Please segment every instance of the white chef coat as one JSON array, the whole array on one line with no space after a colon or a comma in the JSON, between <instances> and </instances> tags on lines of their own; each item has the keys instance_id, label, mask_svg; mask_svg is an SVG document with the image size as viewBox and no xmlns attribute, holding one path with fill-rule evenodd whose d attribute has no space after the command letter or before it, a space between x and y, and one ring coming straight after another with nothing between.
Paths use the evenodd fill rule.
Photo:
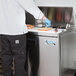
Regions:
<instances>
[{"instance_id":1,"label":"white chef coat","mask_svg":"<svg viewBox=\"0 0 76 76\"><path fill-rule=\"evenodd\" d=\"M18 35L23 34L28 32L27 25L26 27L25 20L26 20L25 17L26 19L25 14L25 10L31 14L37 19L41 19L43 16L43 14L35 4L33 0L0 0L0 34L11 35Z\"/></svg>"}]
</instances>

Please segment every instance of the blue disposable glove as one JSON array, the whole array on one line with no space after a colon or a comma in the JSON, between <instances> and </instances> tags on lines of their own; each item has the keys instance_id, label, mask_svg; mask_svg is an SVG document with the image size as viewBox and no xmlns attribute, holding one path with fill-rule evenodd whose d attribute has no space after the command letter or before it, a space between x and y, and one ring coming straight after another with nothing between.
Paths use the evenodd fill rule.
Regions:
<instances>
[{"instance_id":1,"label":"blue disposable glove","mask_svg":"<svg viewBox=\"0 0 76 76\"><path fill-rule=\"evenodd\" d=\"M44 22L46 25L46 27L50 27L51 26L51 22L47 17L44 21Z\"/></svg>"}]
</instances>

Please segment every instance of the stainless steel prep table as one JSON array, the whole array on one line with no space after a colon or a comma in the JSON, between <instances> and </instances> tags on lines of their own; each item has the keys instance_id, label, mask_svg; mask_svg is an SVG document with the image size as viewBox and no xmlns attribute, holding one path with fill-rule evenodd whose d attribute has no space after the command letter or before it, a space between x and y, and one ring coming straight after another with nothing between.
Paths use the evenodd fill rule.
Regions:
<instances>
[{"instance_id":1,"label":"stainless steel prep table","mask_svg":"<svg viewBox=\"0 0 76 76\"><path fill-rule=\"evenodd\" d=\"M38 41L39 47L39 65L38 76L65 76L65 73L68 68L68 52L70 51L67 51L71 48L68 47L69 45L70 40L69 42L70 38L71 40L72 30L68 30L64 29L65 30L61 29L58 29L58 32L53 31L56 29L53 29L49 31L38 31L38 28L33 28L35 29L29 29L29 33L32 37L32 33L35 37L38 37L39 43ZM33 50L32 51L33 53Z\"/></svg>"}]
</instances>

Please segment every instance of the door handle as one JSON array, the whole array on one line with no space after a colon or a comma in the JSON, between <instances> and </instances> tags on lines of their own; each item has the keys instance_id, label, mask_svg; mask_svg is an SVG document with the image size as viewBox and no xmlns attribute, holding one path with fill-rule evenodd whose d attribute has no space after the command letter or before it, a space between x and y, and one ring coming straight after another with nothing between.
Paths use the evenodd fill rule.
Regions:
<instances>
[{"instance_id":1,"label":"door handle","mask_svg":"<svg viewBox=\"0 0 76 76\"><path fill-rule=\"evenodd\" d=\"M51 44L56 45L56 41L48 40L44 41L46 42L46 44L50 45Z\"/></svg>"}]
</instances>

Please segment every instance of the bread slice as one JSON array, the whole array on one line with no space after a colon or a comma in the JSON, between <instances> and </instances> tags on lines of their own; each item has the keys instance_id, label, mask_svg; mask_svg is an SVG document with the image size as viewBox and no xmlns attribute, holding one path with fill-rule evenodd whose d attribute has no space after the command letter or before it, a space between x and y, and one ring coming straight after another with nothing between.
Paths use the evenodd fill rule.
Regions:
<instances>
[{"instance_id":1,"label":"bread slice","mask_svg":"<svg viewBox=\"0 0 76 76\"><path fill-rule=\"evenodd\" d=\"M42 31L48 31L53 29L51 28L43 27L45 28L40 28L37 30Z\"/></svg>"},{"instance_id":2,"label":"bread slice","mask_svg":"<svg viewBox=\"0 0 76 76\"><path fill-rule=\"evenodd\" d=\"M34 25L32 25L28 24L27 27L29 29L33 29L34 27Z\"/></svg>"}]
</instances>

